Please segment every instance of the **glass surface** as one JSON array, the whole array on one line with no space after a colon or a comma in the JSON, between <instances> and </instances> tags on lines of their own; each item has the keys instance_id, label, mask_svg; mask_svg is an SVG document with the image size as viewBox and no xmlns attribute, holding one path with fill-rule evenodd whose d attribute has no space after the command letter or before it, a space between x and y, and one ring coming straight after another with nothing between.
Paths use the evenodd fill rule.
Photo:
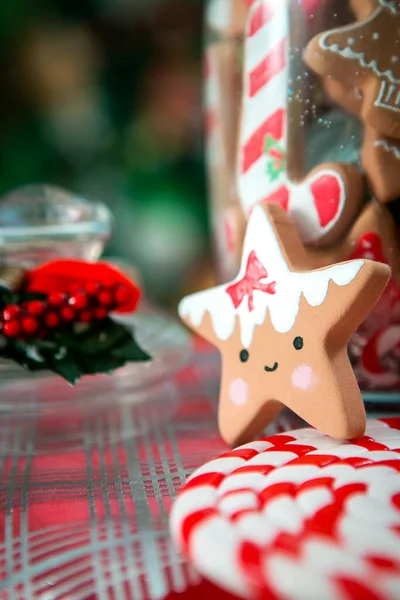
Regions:
<instances>
[{"instance_id":1,"label":"glass surface","mask_svg":"<svg viewBox=\"0 0 400 600\"><path fill-rule=\"evenodd\" d=\"M121 406L144 406L144 410L151 412L153 420L169 420L180 396L174 377L192 358L192 348L191 339L187 331L176 319L148 306L143 306L139 312L117 320L134 329L137 341L152 357L152 361L147 363L131 363L118 370L113 375L84 376L74 387L50 373L29 373L13 363L3 362L0 366L0 427L14 423L29 427L35 422L41 438L41 445L45 448L54 444L78 446L82 445L83 425L87 420L100 419L105 422L112 422ZM130 428L122 428L125 436L135 436L141 429L141 424L132 422Z\"/></svg>"}]
</instances>

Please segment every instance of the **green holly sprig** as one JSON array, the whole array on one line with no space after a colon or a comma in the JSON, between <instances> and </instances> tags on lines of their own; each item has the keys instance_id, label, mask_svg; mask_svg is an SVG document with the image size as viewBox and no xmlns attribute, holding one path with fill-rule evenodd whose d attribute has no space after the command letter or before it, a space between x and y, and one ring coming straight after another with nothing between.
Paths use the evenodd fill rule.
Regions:
<instances>
[{"instance_id":1,"label":"green holly sprig","mask_svg":"<svg viewBox=\"0 0 400 600\"><path fill-rule=\"evenodd\" d=\"M268 158L267 167L267 173L270 180L272 182L276 181L286 170L286 154L283 145L271 135L269 133L265 138L264 151Z\"/></svg>"},{"instance_id":2,"label":"green holly sprig","mask_svg":"<svg viewBox=\"0 0 400 600\"><path fill-rule=\"evenodd\" d=\"M40 330L33 335L22 334L13 336L2 334L2 345L0 349L0 358L14 361L28 371L50 371L59 375L71 384L75 384L82 376L104 373L110 373L130 362L146 362L152 359L136 342L132 329L114 321L109 315L104 318L87 322L72 322L60 327L48 330L42 336ZM29 302L46 303L47 295L11 291L0 286L0 311L2 315L7 307L29 307ZM4 322L0 322L0 327L4 330Z\"/></svg>"}]
</instances>

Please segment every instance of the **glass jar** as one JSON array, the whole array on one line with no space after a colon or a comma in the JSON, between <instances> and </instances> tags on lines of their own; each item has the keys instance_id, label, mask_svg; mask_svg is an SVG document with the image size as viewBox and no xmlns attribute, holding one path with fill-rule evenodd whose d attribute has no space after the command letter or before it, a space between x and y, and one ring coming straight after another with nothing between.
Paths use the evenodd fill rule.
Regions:
<instances>
[{"instance_id":1,"label":"glass jar","mask_svg":"<svg viewBox=\"0 0 400 600\"><path fill-rule=\"evenodd\" d=\"M91 202L81 197L60 188L47 185L29 185L12 191L0 199L0 256L2 262L31 268L36 265L59 258L77 258L87 260L96 260L100 257L112 231L112 216L109 210L104 204Z\"/></svg>"},{"instance_id":2,"label":"glass jar","mask_svg":"<svg viewBox=\"0 0 400 600\"><path fill-rule=\"evenodd\" d=\"M228 12L238 4L229 0L225 2L210 2L206 14L205 91L206 158L207 158L211 223L217 275L221 281L229 279L234 274L240 257L241 243L244 234L245 220L240 207L236 185L236 152L239 127L242 80L241 64L245 10L232 28L230 25Z\"/></svg>"},{"instance_id":3,"label":"glass jar","mask_svg":"<svg viewBox=\"0 0 400 600\"><path fill-rule=\"evenodd\" d=\"M278 203L290 213L308 250L316 268L355 258L367 258L390 264L392 279L370 316L351 340L349 351L356 375L366 398L397 401L400 396L400 184L397 173L400 160L400 53L396 53L400 23L400 2L392 0L209 0L206 15L206 68L205 72L206 138L210 204L218 280L227 281L237 276L246 221L254 205L263 202Z\"/></svg>"}]
</instances>

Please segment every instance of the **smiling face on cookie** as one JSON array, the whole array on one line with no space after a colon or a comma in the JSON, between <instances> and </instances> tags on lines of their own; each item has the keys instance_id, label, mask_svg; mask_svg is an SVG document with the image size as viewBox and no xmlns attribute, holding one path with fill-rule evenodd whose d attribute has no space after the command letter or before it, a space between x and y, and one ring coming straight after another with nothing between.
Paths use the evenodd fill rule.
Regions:
<instances>
[{"instance_id":1,"label":"smiling face on cookie","mask_svg":"<svg viewBox=\"0 0 400 600\"><path fill-rule=\"evenodd\" d=\"M355 437L362 434L364 409L361 403L346 402L341 392L336 369L340 369L342 376L352 380L353 375L344 346L336 356L336 368L332 366L330 351L332 331L332 317L341 295L340 287L332 286L331 293L322 306L312 307L303 298L300 303L299 315L290 331L283 333L276 331L268 315L263 324L255 329L249 349L242 346L239 323L232 336L222 347L223 367L219 411L219 427L223 438L233 444L242 443L259 435L266 423L270 423L285 405L314 426L337 437ZM349 420L355 425L349 427Z\"/></svg>"}]
</instances>

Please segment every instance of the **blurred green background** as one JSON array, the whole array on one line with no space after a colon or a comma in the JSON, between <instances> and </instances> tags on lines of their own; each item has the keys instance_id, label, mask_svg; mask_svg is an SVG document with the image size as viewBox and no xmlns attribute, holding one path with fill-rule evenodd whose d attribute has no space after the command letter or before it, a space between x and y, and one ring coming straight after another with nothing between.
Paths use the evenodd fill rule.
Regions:
<instances>
[{"instance_id":1,"label":"blurred green background","mask_svg":"<svg viewBox=\"0 0 400 600\"><path fill-rule=\"evenodd\" d=\"M202 135L202 2L198 0L4 0L0 5L0 54L2 81L0 120L0 194L29 183L52 183L92 199L104 201L112 210L116 220L113 238L107 249L107 255L118 255L134 263L141 271L148 295L156 301L172 307L180 296L192 287L193 278L206 278L211 270Z\"/></svg>"}]
</instances>

